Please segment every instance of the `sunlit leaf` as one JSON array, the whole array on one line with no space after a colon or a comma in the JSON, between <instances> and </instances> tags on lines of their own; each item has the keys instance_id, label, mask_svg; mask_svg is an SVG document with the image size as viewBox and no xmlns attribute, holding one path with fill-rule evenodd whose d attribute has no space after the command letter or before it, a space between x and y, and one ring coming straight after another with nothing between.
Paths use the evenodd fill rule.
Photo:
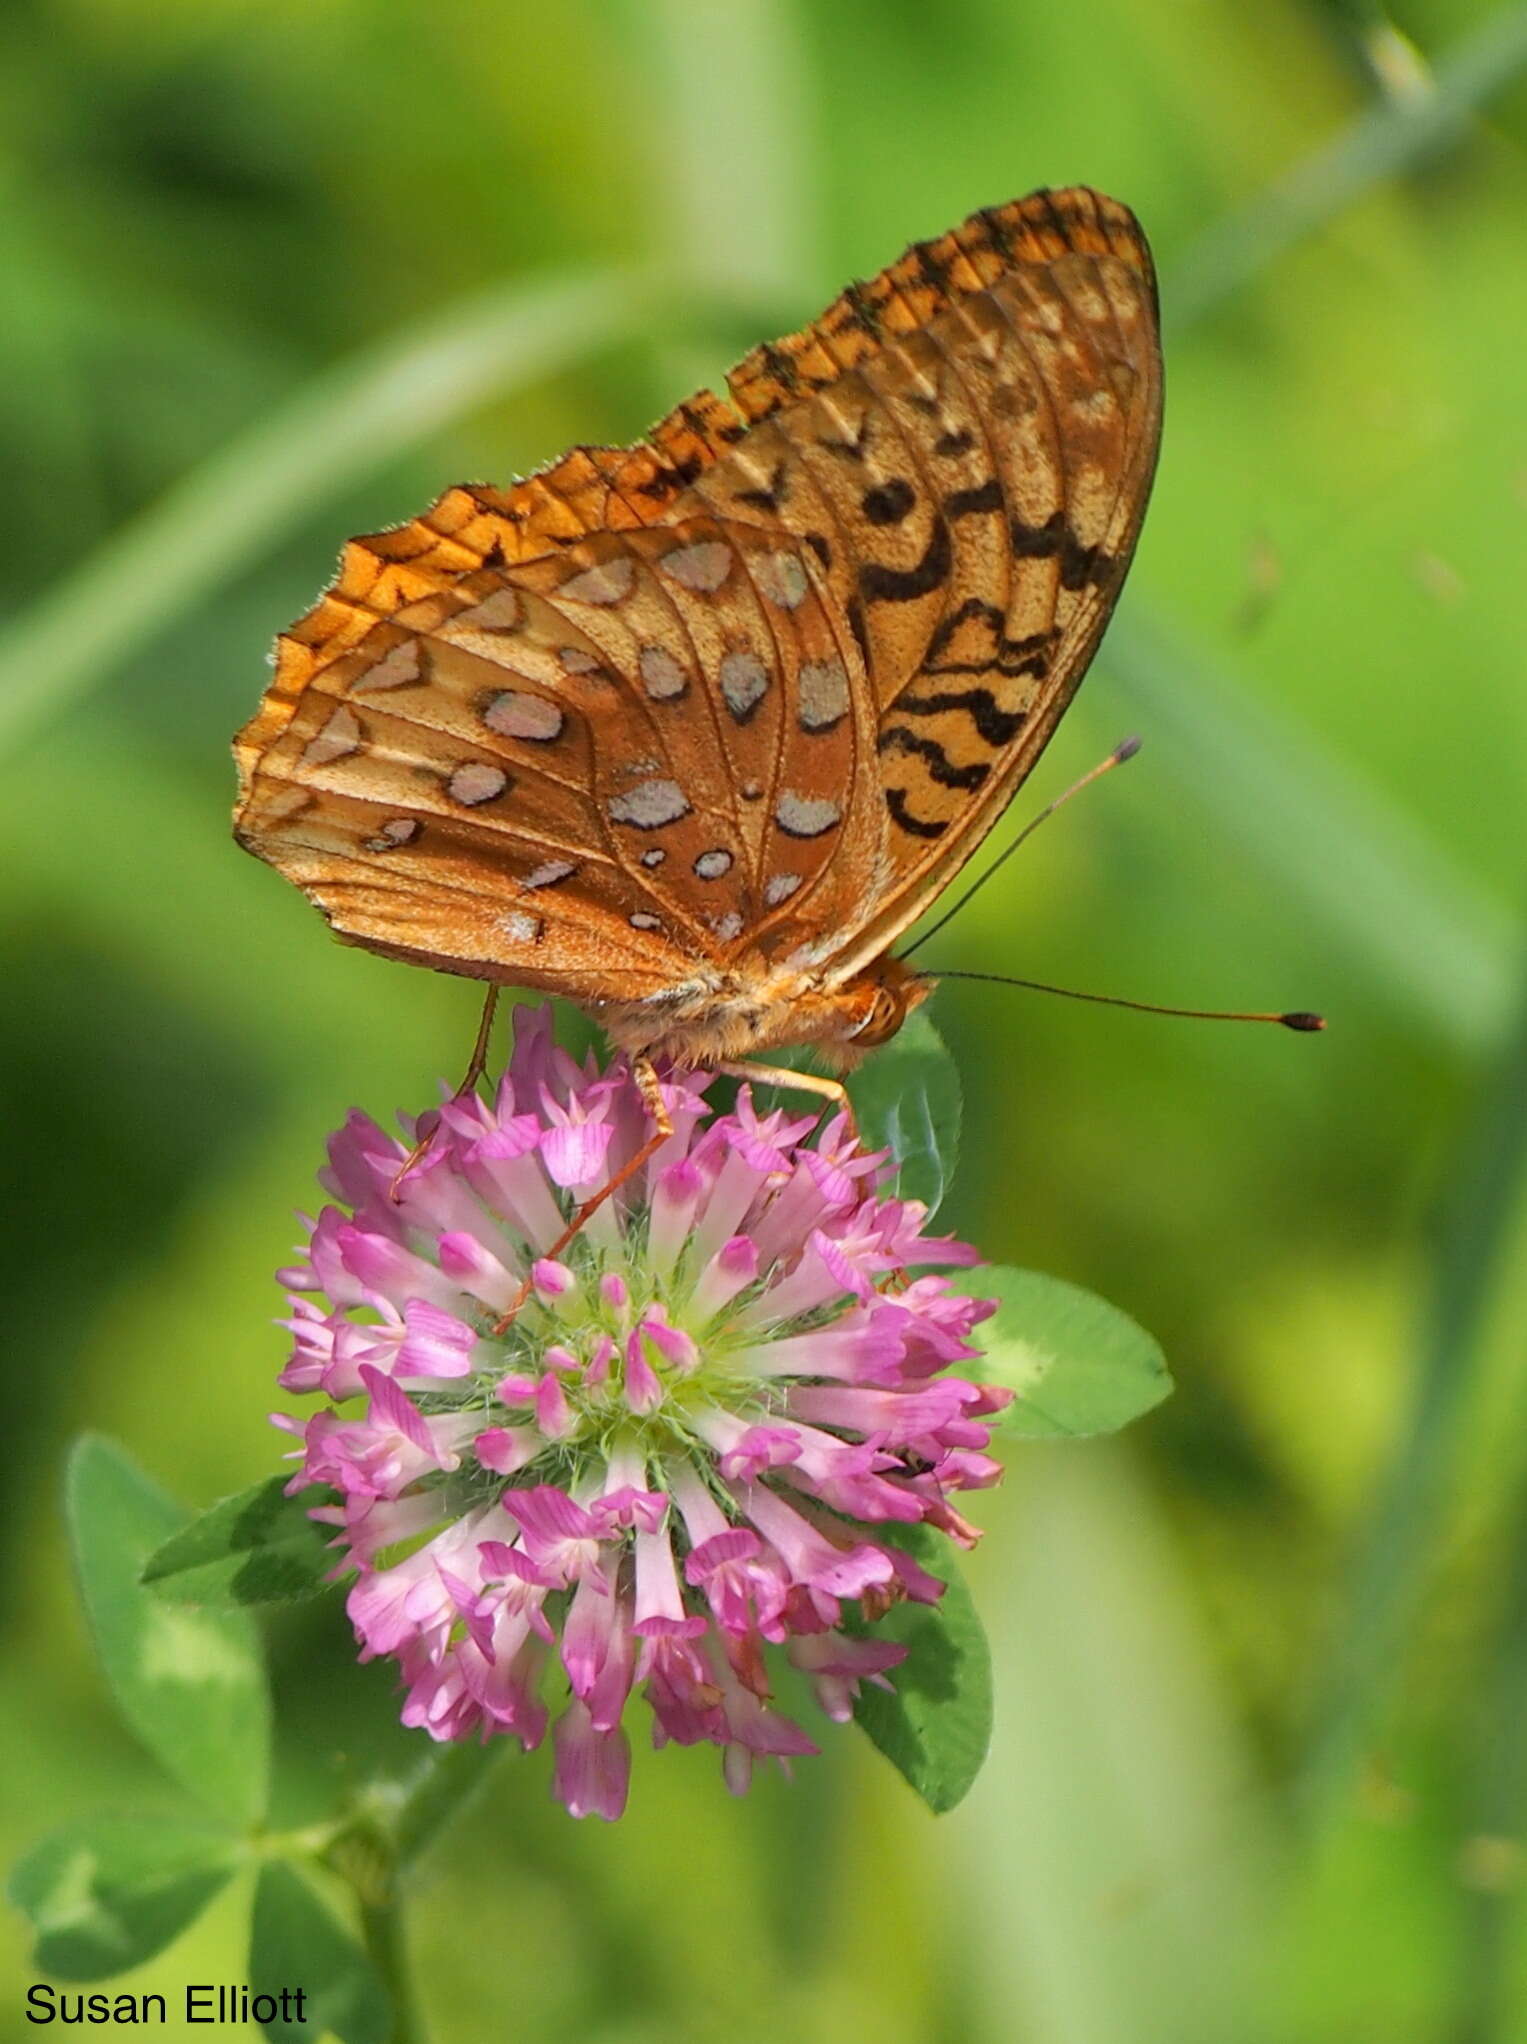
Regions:
<instances>
[{"instance_id":1,"label":"sunlit leaf","mask_svg":"<svg viewBox=\"0 0 1527 2044\"><path fill-rule=\"evenodd\" d=\"M348 2044L385 2044L391 2031L391 2012L386 1990L362 1948L338 1922L304 1879L288 1866L274 1862L262 1870L254 1903L249 1972L251 1994L274 1996L279 2005L283 1990L288 1991L287 2012L259 2025L265 2036L282 2044L308 2044L328 2034ZM290 1992L299 1986L304 1990L301 2020Z\"/></svg>"},{"instance_id":2,"label":"sunlit leaf","mask_svg":"<svg viewBox=\"0 0 1527 2044\"><path fill-rule=\"evenodd\" d=\"M921 1528L900 1527L878 1531L913 1554L920 1566L946 1583L944 1595L935 1606L904 1600L870 1628L850 1617L846 1627L906 1645L908 1658L890 1673L893 1694L865 1682L855 1707L856 1722L935 1813L944 1813L963 1800L985 1761L992 1730L991 1662L984 1631L947 1540Z\"/></svg>"},{"instance_id":3,"label":"sunlit leaf","mask_svg":"<svg viewBox=\"0 0 1527 2044\"><path fill-rule=\"evenodd\" d=\"M237 1845L227 1833L170 1820L99 1817L60 1830L35 1847L14 1869L7 1888L10 1900L29 1920L36 1934L34 1962L39 1971L61 1980L91 1980L118 1974L155 1956L192 1923L231 1876Z\"/></svg>"},{"instance_id":4,"label":"sunlit leaf","mask_svg":"<svg viewBox=\"0 0 1527 2044\"><path fill-rule=\"evenodd\" d=\"M327 1542L330 1532L307 1514L327 1494L319 1487L289 1498L285 1494L286 1477L277 1475L215 1504L152 1552L141 1577L161 1597L178 1602L223 1607L298 1600L322 1593L337 1561Z\"/></svg>"},{"instance_id":5,"label":"sunlit leaf","mask_svg":"<svg viewBox=\"0 0 1527 2044\"><path fill-rule=\"evenodd\" d=\"M148 1591L139 1579L146 1560L188 1516L152 1484L118 1447L98 1436L84 1436L69 1459L67 1510L82 1594L100 1659L125 1719L166 1770L219 1814L241 1824L253 1823L264 1811L268 1765L269 1699L259 1639L251 1619L237 1611L215 1612L168 1604Z\"/></svg>"},{"instance_id":6,"label":"sunlit leaf","mask_svg":"<svg viewBox=\"0 0 1527 2044\"><path fill-rule=\"evenodd\" d=\"M1037 1272L998 1266L980 1272L979 1290L1000 1300L995 1317L977 1328L974 1338L984 1351L984 1363L972 1367L981 1378L1015 1391L1014 1402L997 1418L999 1432L1032 1438L1075 1437L1113 1432L1161 1402L1173 1387L1162 1353L1154 1339L1124 1312L1077 1286Z\"/></svg>"}]
</instances>

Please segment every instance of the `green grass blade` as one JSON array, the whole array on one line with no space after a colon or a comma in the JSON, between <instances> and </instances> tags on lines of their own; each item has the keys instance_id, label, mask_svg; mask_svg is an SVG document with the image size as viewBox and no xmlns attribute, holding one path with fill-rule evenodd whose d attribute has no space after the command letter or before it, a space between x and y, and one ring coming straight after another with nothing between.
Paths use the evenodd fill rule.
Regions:
<instances>
[{"instance_id":1,"label":"green grass blade","mask_svg":"<svg viewBox=\"0 0 1527 2044\"><path fill-rule=\"evenodd\" d=\"M1336 1639L1312 1715L1302 1781L1307 1806L1318 1819L1349 1780L1384 1690L1398 1663L1406 1631L1437 1544L1459 1437L1479 1375L1474 1362L1512 1216L1527 1184L1527 1000L1524 996L1507 1046L1486 1091L1442 1220L1429 1305L1422 1325L1410 1409L1355 1563Z\"/></svg>"},{"instance_id":2,"label":"green grass blade","mask_svg":"<svg viewBox=\"0 0 1527 2044\"><path fill-rule=\"evenodd\" d=\"M1527 1752L1520 1731L1527 1718L1527 1482L1520 1482L1502 1543L1492 1548L1505 1572L1504 1592L1491 1653L1479 1680L1479 1708L1472 1714L1473 1778L1467 1817L1471 1833L1460 1862L1469 1875L1461 1888L1452 2028L1446 2032L1451 2044L1494 2044L1510 2036L1513 2010L1521 2007L1522 1988L1516 1954L1521 1898L1516 1862L1527 1821Z\"/></svg>"},{"instance_id":3,"label":"green grass blade","mask_svg":"<svg viewBox=\"0 0 1527 2044\"><path fill-rule=\"evenodd\" d=\"M1338 758L1303 721L1256 700L1213 659L1135 604L1109 633L1103 664L1143 713L1142 726L1226 835L1246 845L1279 879L1342 952L1359 959L1435 1033L1464 1051L1477 1052L1498 1041L1513 999L1515 927L1510 913L1398 807Z\"/></svg>"},{"instance_id":4,"label":"green grass blade","mask_svg":"<svg viewBox=\"0 0 1527 2044\"><path fill-rule=\"evenodd\" d=\"M692 287L720 298L795 303L817 275L815 223L820 185L811 129L812 71L791 9L775 0L734 0L724 9L695 8L685 0L645 0L639 17L642 49L664 109L659 165L659 230L668 266Z\"/></svg>"},{"instance_id":5,"label":"green grass blade","mask_svg":"<svg viewBox=\"0 0 1527 2044\"><path fill-rule=\"evenodd\" d=\"M1477 109L1508 84L1527 61L1527 6L1516 4L1497 11L1437 65L1432 86L1401 99L1389 98L1367 110L1323 147L1304 157L1249 205L1214 225L1168 270L1163 289L1163 320L1169 335L1185 329L1236 291L1283 252L1385 178L1409 170L1456 139Z\"/></svg>"},{"instance_id":6,"label":"green grass blade","mask_svg":"<svg viewBox=\"0 0 1527 2044\"><path fill-rule=\"evenodd\" d=\"M0 635L0 750L128 659L187 606L280 536L327 495L337 495L473 406L560 368L616 337L629 323L638 294L632 280L606 272L496 288L458 303L439 316L390 336L314 378L272 415L239 435L120 528L73 572L56 583Z\"/></svg>"}]
</instances>

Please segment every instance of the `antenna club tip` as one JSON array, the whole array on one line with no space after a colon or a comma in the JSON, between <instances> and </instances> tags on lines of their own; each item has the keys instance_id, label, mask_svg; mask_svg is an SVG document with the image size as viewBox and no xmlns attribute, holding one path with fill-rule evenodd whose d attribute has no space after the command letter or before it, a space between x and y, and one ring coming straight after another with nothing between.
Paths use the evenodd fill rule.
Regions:
<instances>
[{"instance_id":1,"label":"antenna club tip","mask_svg":"<svg viewBox=\"0 0 1527 2044\"><path fill-rule=\"evenodd\" d=\"M1112 757L1114 764L1123 763L1133 758L1141 749L1143 741L1138 735L1127 737L1118 744L1114 750Z\"/></svg>"},{"instance_id":2,"label":"antenna club tip","mask_svg":"<svg viewBox=\"0 0 1527 2044\"><path fill-rule=\"evenodd\" d=\"M1316 1033L1324 1031L1326 1027L1325 1017L1316 1013L1305 1011L1296 1011L1282 1014L1277 1018L1283 1026L1291 1030L1304 1033Z\"/></svg>"}]
</instances>

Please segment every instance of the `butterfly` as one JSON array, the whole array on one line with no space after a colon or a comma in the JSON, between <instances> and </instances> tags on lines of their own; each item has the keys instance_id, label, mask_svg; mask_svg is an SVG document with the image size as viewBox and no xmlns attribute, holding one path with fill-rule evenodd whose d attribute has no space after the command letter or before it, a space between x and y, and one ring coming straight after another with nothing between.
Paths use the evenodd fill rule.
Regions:
<instances>
[{"instance_id":1,"label":"butterfly","mask_svg":"<svg viewBox=\"0 0 1527 2044\"><path fill-rule=\"evenodd\" d=\"M238 739L237 839L300 886L343 940L431 968L571 997L628 1052L659 1115L651 1058L719 1069L787 1045L814 1044L843 1066L891 1037L933 985L891 950L970 858L1035 764L1090 662L1129 567L1158 456L1162 386L1157 297L1149 246L1130 211L1096 191L1075 187L981 211L843 294L801 332L757 347L727 376L729 399L702 390L630 448L582 447L511 487L457 486L406 525L348 543L333 587L279 642L273 685Z\"/></svg>"}]
</instances>

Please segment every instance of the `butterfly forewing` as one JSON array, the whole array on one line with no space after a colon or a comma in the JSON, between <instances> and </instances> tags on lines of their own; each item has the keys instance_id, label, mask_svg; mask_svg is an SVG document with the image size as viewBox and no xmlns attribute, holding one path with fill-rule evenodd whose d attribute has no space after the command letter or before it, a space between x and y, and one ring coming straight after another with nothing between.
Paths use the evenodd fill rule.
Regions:
<instances>
[{"instance_id":1,"label":"butterfly forewing","mask_svg":"<svg viewBox=\"0 0 1527 2044\"><path fill-rule=\"evenodd\" d=\"M1130 215L1111 201L1080 191L1032 196L917 247L798 334L755 350L729 378L732 404L702 391L632 449L580 449L524 484L452 489L417 520L347 547L336 584L280 644L276 681L240 740L240 839L311 893L341 934L382 951L605 1003L689 996L788 964L839 984L918 916L991 826L1036 758L1086 667L1130 561L1160 433L1160 374L1151 261Z\"/></svg>"},{"instance_id":2,"label":"butterfly forewing","mask_svg":"<svg viewBox=\"0 0 1527 2044\"><path fill-rule=\"evenodd\" d=\"M748 499L767 460L771 519L828 537L837 568L833 589L864 646L882 716L878 741L889 830L881 896L843 938L833 966L851 973L919 915L979 843L1038 756L1087 667L1130 561L1157 456L1161 386L1153 275L1143 241L1123 210L1084 192L1025 202L1005 214L1039 213L1039 226L986 214L898 265L854 299L855 325L829 315L792 371L798 381L825 356L847 363L836 384L763 413L757 355L744 364L742 400L764 416L753 437L698 480L693 492L720 508ZM950 286L923 325L866 353L866 325L906 324L926 302L930 274Z\"/></svg>"}]
</instances>

